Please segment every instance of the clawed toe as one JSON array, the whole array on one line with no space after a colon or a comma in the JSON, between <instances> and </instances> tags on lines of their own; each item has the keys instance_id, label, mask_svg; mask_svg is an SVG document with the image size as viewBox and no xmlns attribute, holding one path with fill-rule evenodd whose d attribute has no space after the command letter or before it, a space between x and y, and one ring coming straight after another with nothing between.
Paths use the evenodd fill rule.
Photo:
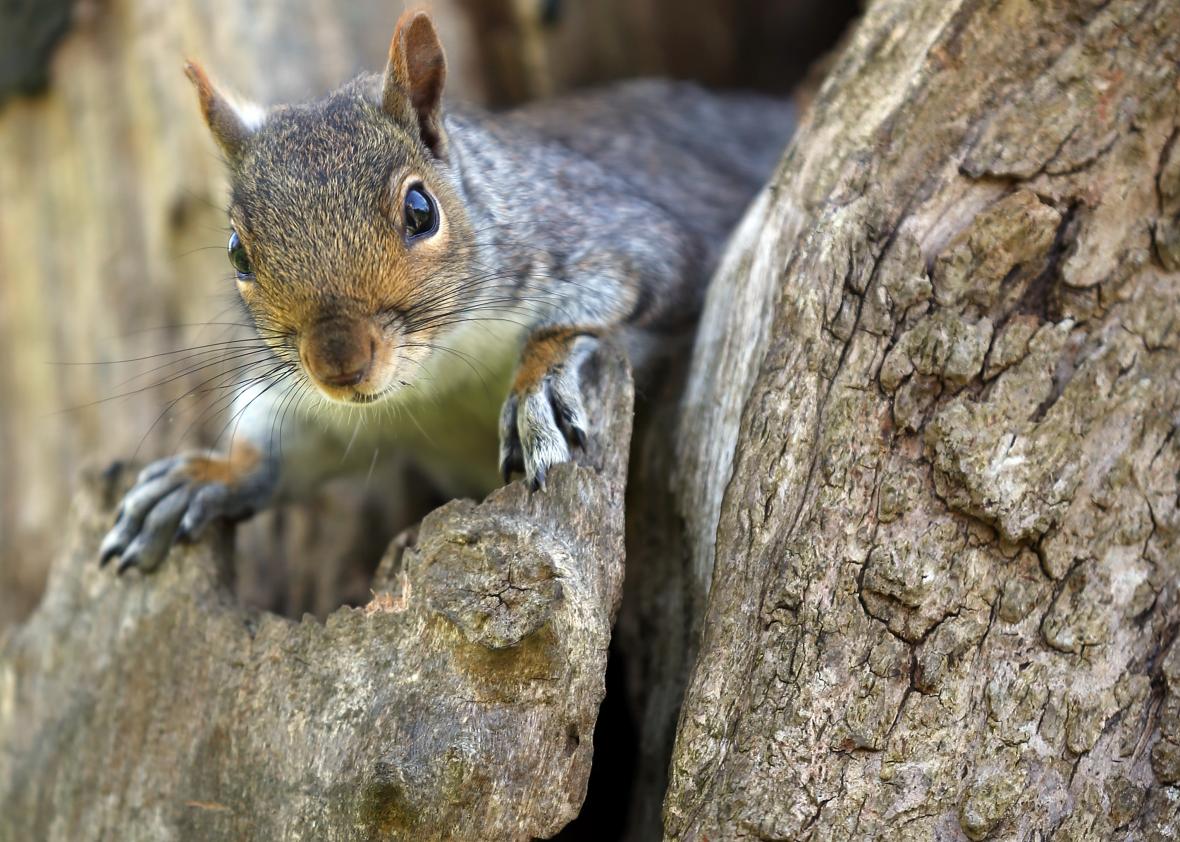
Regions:
<instances>
[{"instance_id":1,"label":"clawed toe","mask_svg":"<svg viewBox=\"0 0 1180 842\"><path fill-rule=\"evenodd\" d=\"M579 375L580 364L597 344L592 337L581 337L576 341L569 357L551 369L536 383L509 396L505 403L500 420L500 468L506 482L516 472L523 473L530 488L537 491L545 488L549 471L552 466L571 460L571 447L587 448L589 426L582 396Z\"/></svg>"},{"instance_id":2,"label":"clawed toe","mask_svg":"<svg viewBox=\"0 0 1180 842\"><path fill-rule=\"evenodd\" d=\"M155 463L142 471L120 506L115 523L105 537L100 548L99 565L104 568L117 557L116 572L121 575L133 566L149 573L161 564L174 544L197 540L210 522L216 519L241 520L268 503L277 482L277 467L271 461L261 461L249 472L234 480L233 484L203 481L199 478L203 473L192 466L207 466L214 457L207 454L193 454Z\"/></svg>"},{"instance_id":3,"label":"clawed toe","mask_svg":"<svg viewBox=\"0 0 1180 842\"><path fill-rule=\"evenodd\" d=\"M517 412L518 398L514 395L509 395L502 409L500 421L500 457L499 462L501 475L505 483L509 482L514 473L523 473L525 469L523 450L517 426Z\"/></svg>"}]
</instances>

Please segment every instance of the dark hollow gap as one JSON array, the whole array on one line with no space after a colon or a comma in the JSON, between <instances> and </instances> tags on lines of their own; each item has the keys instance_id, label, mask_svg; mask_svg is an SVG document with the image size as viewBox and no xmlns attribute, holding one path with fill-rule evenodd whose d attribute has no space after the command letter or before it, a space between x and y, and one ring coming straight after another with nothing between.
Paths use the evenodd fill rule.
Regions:
<instances>
[{"instance_id":1,"label":"dark hollow gap","mask_svg":"<svg viewBox=\"0 0 1180 842\"><path fill-rule=\"evenodd\" d=\"M48 86L50 62L57 45L70 28L74 0L0 0L0 107L12 96L37 94Z\"/></svg>"},{"instance_id":2,"label":"dark hollow gap","mask_svg":"<svg viewBox=\"0 0 1180 842\"><path fill-rule=\"evenodd\" d=\"M651 0L637 5L629 0L602 0L593 4L561 0L535 0L524 7L507 0L462 0L461 5L476 29L485 35L479 42L481 75L488 103L495 107L516 105L549 91L594 86L625 78L654 75L696 81L708 86L749 89L787 95L835 44L861 10L862 0ZM534 54L518 46L529 38L540 51L541 61L557 76L541 84L535 77ZM570 54L562 50L574 39L593 47Z\"/></svg>"},{"instance_id":3,"label":"dark hollow gap","mask_svg":"<svg viewBox=\"0 0 1180 842\"><path fill-rule=\"evenodd\" d=\"M629 707L623 656L616 644L612 643L609 654L606 675L606 697L601 707L593 738L594 757L585 801L578 817L552 839L562 842L613 842L624 838L638 756L638 730Z\"/></svg>"}]
</instances>

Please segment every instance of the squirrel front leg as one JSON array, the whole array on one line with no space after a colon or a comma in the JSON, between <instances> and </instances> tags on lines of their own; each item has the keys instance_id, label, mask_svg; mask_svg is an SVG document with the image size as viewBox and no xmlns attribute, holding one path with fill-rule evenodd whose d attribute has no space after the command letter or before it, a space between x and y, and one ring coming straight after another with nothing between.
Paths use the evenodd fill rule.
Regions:
<instances>
[{"instance_id":1,"label":"squirrel front leg","mask_svg":"<svg viewBox=\"0 0 1180 842\"><path fill-rule=\"evenodd\" d=\"M549 467L570 460L570 444L585 446L589 425L582 398L579 367L597 348L599 330L587 327L553 326L536 329L526 340L512 387L503 407L500 420L500 468L506 482L514 471L523 472L533 489L544 488Z\"/></svg>"},{"instance_id":2,"label":"squirrel front leg","mask_svg":"<svg viewBox=\"0 0 1180 842\"><path fill-rule=\"evenodd\" d=\"M194 451L154 462L142 471L121 503L115 524L102 541L99 565L104 566L115 557L119 559L117 569L120 574L134 566L148 573L158 567L175 542L196 540L212 519L241 520L270 505L278 479L278 460L253 443L243 439L236 441L228 452Z\"/></svg>"},{"instance_id":3,"label":"squirrel front leg","mask_svg":"<svg viewBox=\"0 0 1180 842\"><path fill-rule=\"evenodd\" d=\"M268 508L279 499L303 496L336 468L335 449L324 444L325 432L317 425L305 423L297 412L284 412L286 393L265 384L241 394L234 403L226 434L232 438L227 451L195 450L157 461L142 470L120 506L115 524L102 541L99 560L102 567L117 557L119 574L134 566L148 573L161 565L174 543L196 541L212 521L237 522Z\"/></svg>"},{"instance_id":4,"label":"squirrel front leg","mask_svg":"<svg viewBox=\"0 0 1180 842\"><path fill-rule=\"evenodd\" d=\"M500 416L500 468L506 482L513 472L522 472L533 490L544 488L550 467L571 460L571 445L584 446L591 431L582 396L580 368L604 337L623 328L650 328L660 326L676 311L679 302L693 293L688 288L692 278L686 257L691 253L678 227L653 209L639 217L620 212L613 217L614 227L599 227L561 273L564 279L536 292L535 299L546 304L547 313L534 324L524 343L514 380ZM642 226L648 236L641 241L623 235ZM559 299L557 289L566 293ZM621 247L630 241L631 249Z\"/></svg>"}]
</instances>

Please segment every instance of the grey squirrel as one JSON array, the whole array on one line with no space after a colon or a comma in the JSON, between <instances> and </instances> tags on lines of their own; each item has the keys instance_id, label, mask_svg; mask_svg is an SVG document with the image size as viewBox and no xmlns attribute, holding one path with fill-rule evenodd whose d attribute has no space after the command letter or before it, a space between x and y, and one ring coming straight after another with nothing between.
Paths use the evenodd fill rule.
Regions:
<instances>
[{"instance_id":1,"label":"grey squirrel","mask_svg":"<svg viewBox=\"0 0 1180 842\"><path fill-rule=\"evenodd\" d=\"M234 434L228 452L190 452L151 464L138 476L101 548L101 562L119 558L118 570L156 568L174 541L195 539L212 519L241 519L277 501L305 494L332 474L354 466L349 457L382 445L407 447L446 489L484 494L497 483L496 460L504 480L521 471L534 489L544 489L547 472L594 432L580 393L579 368L604 335L622 335L641 366L643 345L659 345L662 332L692 323L722 244L750 199L768 177L792 130L793 108L784 101L748 94L712 94L686 82L638 81L494 114L442 106L447 63L430 15L416 10L399 19L384 75L363 75L312 104L261 108L236 106L195 63L185 66L213 136L231 171L229 254L243 305L273 363L236 397Z\"/></svg>"}]
</instances>

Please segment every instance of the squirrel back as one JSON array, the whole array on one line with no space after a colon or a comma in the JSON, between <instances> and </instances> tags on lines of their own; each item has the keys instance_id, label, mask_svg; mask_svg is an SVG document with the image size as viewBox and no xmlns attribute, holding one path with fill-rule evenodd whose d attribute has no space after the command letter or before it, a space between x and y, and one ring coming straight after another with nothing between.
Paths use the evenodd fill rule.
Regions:
<instances>
[{"instance_id":1,"label":"squirrel back","mask_svg":"<svg viewBox=\"0 0 1180 842\"><path fill-rule=\"evenodd\" d=\"M503 118L561 142L609 172L625 174L646 198L669 211L689 229L715 243L724 239L755 192L766 183L792 134L796 113L791 101L750 92L731 91L715 92L690 82L641 78L532 104L507 112Z\"/></svg>"},{"instance_id":2,"label":"squirrel back","mask_svg":"<svg viewBox=\"0 0 1180 842\"><path fill-rule=\"evenodd\" d=\"M474 206L497 209L480 217L486 226L529 232L530 240L517 265L527 264L524 256L541 248L559 264L567 251L594 248L650 252L669 266L652 268L639 285L644 297L661 296L665 299L637 309L627 323L643 327L682 326L694 317L722 247L753 195L768 179L794 129L795 111L790 101L744 92L713 93L693 83L643 78L535 103L500 113L456 110L447 118L463 171L465 188ZM496 200L509 184L524 197L521 218L504 218L511 210ZM511 238L503 237L498 247L504 258L513 251ZM666 282L669 267L676 271L671 288Z\"/></svg>"}]
</instances>

